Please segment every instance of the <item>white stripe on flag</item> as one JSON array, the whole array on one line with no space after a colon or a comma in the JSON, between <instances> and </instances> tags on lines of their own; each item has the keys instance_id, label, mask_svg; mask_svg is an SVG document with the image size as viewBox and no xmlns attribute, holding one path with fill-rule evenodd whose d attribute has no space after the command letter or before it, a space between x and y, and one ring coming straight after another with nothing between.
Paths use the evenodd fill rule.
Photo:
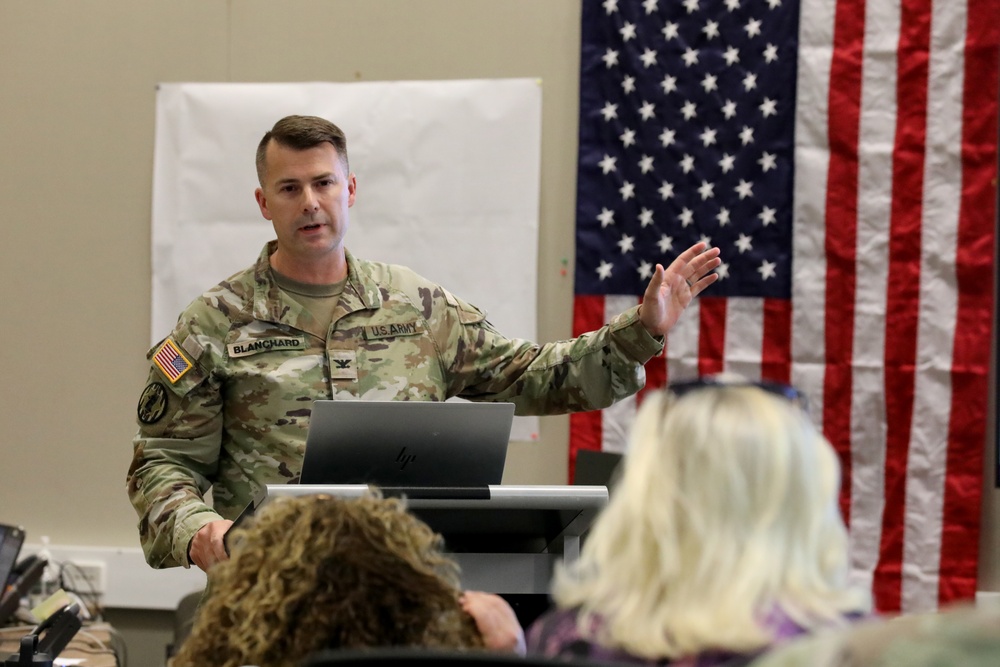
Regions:
<instances>
[{"instance_id":1,"label":"white stripe on flag","mask_svg":"<svg viewBox=\"0 0 1000 667\"><path fill-rule=\"evenodd\" d=\"M828 119L829 86L832 51L835 4L826 0L802 0L800 7L800 42L797 79L795 171L793 209L792 354L791 381L808 395L811 413L818 426L822 427L823 404L822 395L825 354L824 326L826 265L825 256L825 208L829 162Z\"/></svg>"},{"instance_id":2,"label":"white stripe on flag","mask_svg":"<svg viewBox=\"0 0 1000 667\"><path fill-rule=\"evenodd\" d=\"M700 319L700 301L696 298L690 304L678 321L670 331L666 346L667 368L667 381L693 379L699 375L698 366L698 346Z\"/></svg>"},{"instance_id":3,"label":"white stripe on flag","mask_svg":"<svg viewBox=\"0 0 1000 667\"><path fill-rule=\"evenodd\" d=\"M955 263L962 168L960 152L963 114L964 49L954 47L965 45L967 16L965 2L935 2L932 10L927 121L927 155L924 174L920 305L913 431L907 468L905 530L901 608L911 613L937 609L942 538L944 489L950 412L942 406L951 406L951 357L957 313Z\"/></svg>"},{"instance_id":4,"label":"white stripe on flag","mask_svg":"<svg viewBox=\"0 0 1000 667\"><path fill-rule=\"evenodd\" d=\"M764 321L763 308L763 298L730 298L727 303L724 357L724 368L726 372L737 373L749 379L756 380L761 378L761 364L763 344L763 325Z\"/></svg>"},{"instance_id":5,"label":"white stripe on flag","mask_svg":"<svg viewBox=\"0 0 1000 667\"><path fill-rule=\"evenodd\" d=\"M883 520L886 444L884 398L885 335L889 253L889 233L892 211L893 152L897 121L895 89L900 18L898 4L894 2L866 2L866 9L858 154L858 180L855 313L852 362L851 469L850 531L852 538L852 567L861 581L870 581L879 560Z\"/></svg>"},{"instance_id":6,"label":"white stripe on flag","mask_svg":"<svg viewBox=\"0 0 1000 667\"><path fill-rule=\"evenodd\" d=\"M602 432L601 439L603 451L622 453L626 452L628 434L634 419L637 408L636 396L633 395L619 401L602 411ZM629 295L608 295L604 300L604 321L607 322L612 318L630 308L634 307L639 301L636 297Z\"/></svg>"}]
</instances>

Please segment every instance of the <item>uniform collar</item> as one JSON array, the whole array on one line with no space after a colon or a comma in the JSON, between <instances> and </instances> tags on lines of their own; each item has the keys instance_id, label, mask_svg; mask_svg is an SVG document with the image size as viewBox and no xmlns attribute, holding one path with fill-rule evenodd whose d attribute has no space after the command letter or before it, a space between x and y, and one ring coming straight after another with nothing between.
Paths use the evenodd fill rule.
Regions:
<instances>
[{"instance_id":1,"label":"uniform collar","mask_svg":"<svg viewBox=\"0 0 1000 667\"><path fill-rule=\"evenodd\" d=\"M277 248L277 240L272 240L265 245L260 254L254 268L254 292L253 317L260 320L283 323L301 329L302 308L296 303L283 297L283 293L272 278L269 258ZM376 309L382 306L378 284L363 263L355 258L349 251L345 251L348 267L348 276L335 319L352 312L367 309Z\"/></svg>"}]
</instances>

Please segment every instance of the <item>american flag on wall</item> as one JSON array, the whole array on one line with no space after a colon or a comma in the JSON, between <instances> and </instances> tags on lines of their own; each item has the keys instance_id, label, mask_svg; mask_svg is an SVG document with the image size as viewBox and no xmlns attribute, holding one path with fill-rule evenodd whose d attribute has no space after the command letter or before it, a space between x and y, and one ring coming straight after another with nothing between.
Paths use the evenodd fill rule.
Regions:
<instances>
[{"instance_id":1,"label":"american flag on wall","mask_svg":"<svg viewBox=\"0 0 1000 667\"><path fill-rule=\"evenodd\" d=\"M809 394L813 417L840 453L844 469L842 504L851 533L853 575L872 586L879 610L919 611L975 595L993 288L993 250L996 215L999 0L583 0L574 332L590 331L639 300L654 264L667 262L695 241L705 240L722 250L721 279L695 301L667 338L665 355L647 364L647 391L674 380L724 371L794 383ZM641 394L605 410L571 416L571 467L580 448L622 451Z\"/></svg>"}]
</instances>

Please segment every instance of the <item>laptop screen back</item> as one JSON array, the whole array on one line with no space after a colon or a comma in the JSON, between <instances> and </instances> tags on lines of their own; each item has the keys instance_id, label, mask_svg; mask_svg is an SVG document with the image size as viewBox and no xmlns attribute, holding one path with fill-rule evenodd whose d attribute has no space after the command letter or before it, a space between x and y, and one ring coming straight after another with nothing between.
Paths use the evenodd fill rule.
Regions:
<instances>
[{"instance_id":1,"label":"laptop screen back","mask_svg":"<svg viewBox=\"0 0 1000 667\"><path fill-rule=\"evenodd\" d=\"M611 489L617 481L620 471L623 455L619 453L581 449L577 451L575 470L575 475L573 481L573 485L596 485L605 486Z\"/></svg>"},{"instance_id":2,"label":"laptop screen back","mask_svg":"<svg viewBox=\"0 0 1000 667\"><path fill-rule=\"evenodd\" d=\"M320 400L314 403L304 456L300 482L304 484L371 484L387 487L482 487L501 484L514 410L512 403L400 401L381 402Z\"/></svg>"}]
</instances>

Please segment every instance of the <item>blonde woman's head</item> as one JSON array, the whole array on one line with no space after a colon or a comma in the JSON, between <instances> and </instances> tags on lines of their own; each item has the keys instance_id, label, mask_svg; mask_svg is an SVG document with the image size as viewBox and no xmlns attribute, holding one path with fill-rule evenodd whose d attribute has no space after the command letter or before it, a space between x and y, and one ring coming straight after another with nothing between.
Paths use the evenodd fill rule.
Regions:
<instances>
[{"instance_id":1,"label":"blonde woman's head","mask_svg":"<svg viewBox=\"0 0 1000 667\"><path fill-rule=\"evenodd\" d=\"M604 618L604 641L640 655L674 657L712 649L748 651L770 641L762 620L779 609L804 626L836 621L844 612L866 607L864 597L847 588L847 534L837 504L840 474L835 452L797 402L746 382L732 379L686 386L682 396L665 391L648 395L639 411L615 495L589 535L580 560L572 569L558 572L554 595L561 606L578 607Z\"/></svg>"}]
</instances>

